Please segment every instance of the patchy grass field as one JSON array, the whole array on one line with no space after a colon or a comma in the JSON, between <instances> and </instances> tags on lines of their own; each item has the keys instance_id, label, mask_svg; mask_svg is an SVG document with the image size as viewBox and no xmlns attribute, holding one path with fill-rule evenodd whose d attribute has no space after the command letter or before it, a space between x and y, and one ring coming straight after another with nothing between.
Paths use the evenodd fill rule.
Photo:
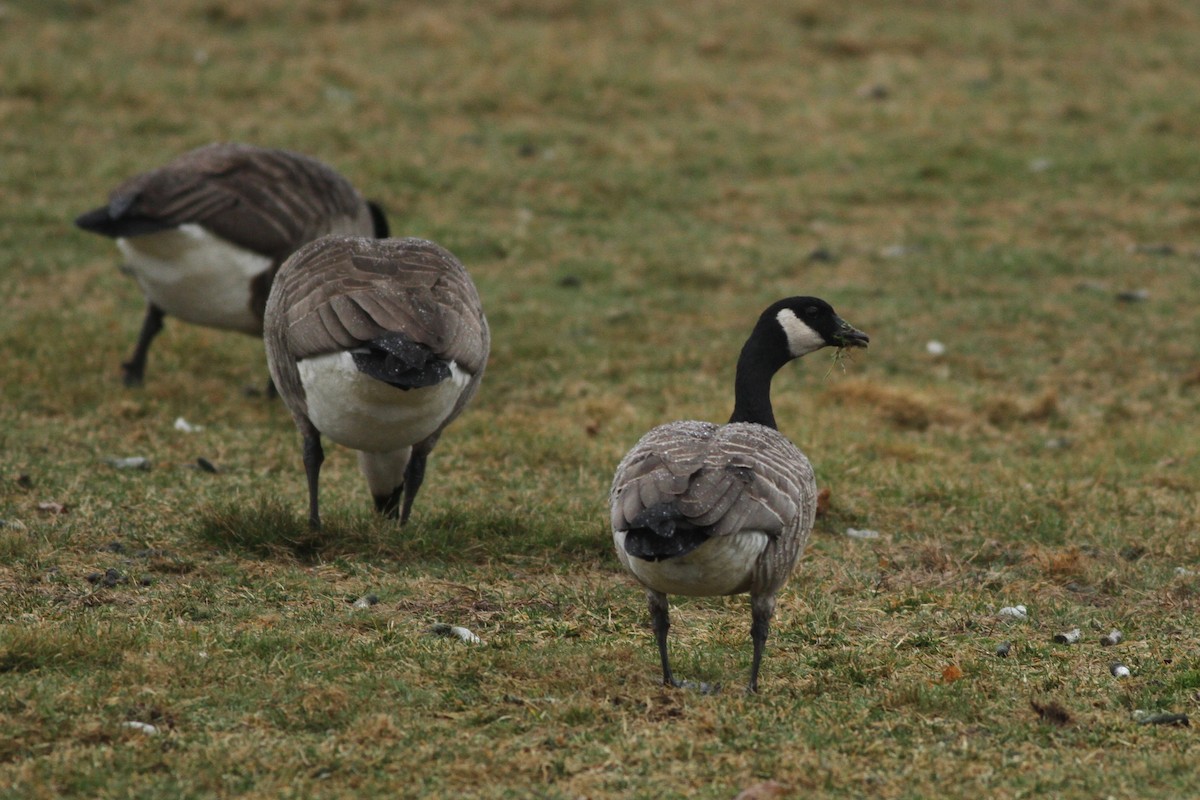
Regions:
<instances>
[{"instance_id":1,"label":"patchy grass field","mask_svg":"<svg viewBox=\"0 0 1200 800\"><path fill-rule=\"evenodd\" d=\"M669 797L800 796L1181 797L1199 794L1195 726L1145 724L1147 716L1200 713L1200 92L1200 15L1191 5L1150 0L961 2L663 2L276 0L7 0L0 16L0 642L0 795L7 797ZM141 299L110 245L69 225L120 180L190 147L222 138L302 150L333 164L391 212L394 231L436 239L460 256L477 279L493 329L493 355L477 403L443 438L407 529L375 519L351 453L331 446L323 480L324 534L308 534L298 438L283 405L244 393L266 379L261 343L167 321L140 391L122 388L118 371L140 324ZM615 462L646 428L670 418L728 416L734 358L758 311L777 296L817 293L872 336L871 349L840 365L819 354L780 373L774 394L780 427L810 455L832 502L780 603L757 697L741 694L750 656L746 599L676 601L671 639L677 676L725 685L715 696L662 689L643 598L612 555L604 501ZM429 634L435 624L465 625L484 640L479 646ZM106 458L148 457L151 470L116 470ZM1056 644L1053 635L1078 627L1080 643ZM1125 638L1112 648L1098 640L1115 627ZM1020 603L1024 621L997 613Z\"/></svg>"}]
</instances>

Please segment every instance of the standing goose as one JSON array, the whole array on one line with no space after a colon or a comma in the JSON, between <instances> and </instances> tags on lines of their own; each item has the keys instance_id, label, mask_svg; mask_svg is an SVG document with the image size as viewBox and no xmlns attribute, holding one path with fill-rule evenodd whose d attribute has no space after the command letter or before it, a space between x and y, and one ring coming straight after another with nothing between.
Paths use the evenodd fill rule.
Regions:
<instances>
[{"instance_id":1,"label":"standing goose","mask_svg":"<svg viewBox=\"0 0 1200 800\"><path fill-rule=\"evenodd\" d=\"M490 333L475 286L459 260L435 243L412 238L378 240L333 234L306 245L286 261L279 272L266 307L264 336L270 373L303 438L303 458L308 482L311 528L319 529L318 482L323 456L320 435L359 451L359 462L378 511L406 523L424 476L426 459L446 426L462 411L478 389L489 352Z\"/></svg>"},{"instance_id":2,"label":"standing goose","mask_svg":"<svg viewBox=\"0 0 1200 800\"><path fill-rule=\"evenodd\" d=\"M827 303L814 297L793 297L776 302L762 313L737 362L734 410L727 425L695 421L679 421L658 426L643 436L618 465L610 494L611 522L617 556L646 589L665 685L675 686L666 651L669 622L668 594L711 596L751 593L753 655L748 691L756 692L761 660L777 596L802 552L814 522L817 490L811 465L802 452L777 430L770 398L771 377L786 363L824 347L866 347L870 338L841 319Z\"/></svg>"},{"instance_id":3,"label":"standing goose","mask_svg":"<svg viewBox=\"0 0 1200 800\"><path fill-rule=\"evenodd\" d=\"M364 199L348 181L325 164L301 154L234 143L216 143L184 153L162 167L137 175L115 188L107 204L79 216L74 223L84 230L114 238L125 260L125 269L134 276L147 300L147 309L134 353L122 366L125 385L141 384L150 343L161 330L166 314L198 325L262 336L263 312L274 274L285 259L303 244L331 232L387 237L388 223L380 207Z\"/></svg>"}]
</instances>

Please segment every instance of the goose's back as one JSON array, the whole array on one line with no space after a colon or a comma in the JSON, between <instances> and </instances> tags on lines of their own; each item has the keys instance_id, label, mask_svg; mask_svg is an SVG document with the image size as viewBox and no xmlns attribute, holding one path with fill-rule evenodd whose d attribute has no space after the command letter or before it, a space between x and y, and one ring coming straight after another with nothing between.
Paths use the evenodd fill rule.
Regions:
<instances>
[{"instance_id":1,"label":"goose's back","mask_svg":"<svg viewBox=\"0 0 1200 800\"><path fill-rule=\"evenodd\" d=\"M324 163L302 154L235 143L218 143L187 152L160 168L134 176L111 192L108 207L111 218L144 218L172 227L195 223L226 240L281 262L302 244L326 233L370 234L374 227L365 200L345 178Z\"/></svg>"},{"instance_id":2,"label":"goose's back","mask_svg":"<svg viewBox=\"0 0 1200 800\"><path fill-rule=\"evenodd\" d=\"M479 296L465 268L451 253L431 242L418 239L376 239L346 236L326 236L298 250L280 269L267 306L265 339L273 376L285 398L303 396L295 363L306 358L353 349L384 336L399 333L429 348L439 357L453 362L473 378L460 404L469 401L485 368L491 337Z\"/></svg>"},{"instance_id":3,"label":"goose's back","mask_svg":"<svg viewBox=\"0 0 1200 800\"><path fill-rule=\"evenodd\" d=\"M610 494L611 524L615 535L634 526L634 521L644 510L670 503L692 525L706 529L711 536L733 536L744 530L763 531L770 539L758 584L782 585L806 543L815 518L817 489L811 464L796 446L774 428L748 423L716 424L685 420L656 427L642 437L619 464ZM624 562L629 556L618 552Z\"/></svg>"}]
</instances>

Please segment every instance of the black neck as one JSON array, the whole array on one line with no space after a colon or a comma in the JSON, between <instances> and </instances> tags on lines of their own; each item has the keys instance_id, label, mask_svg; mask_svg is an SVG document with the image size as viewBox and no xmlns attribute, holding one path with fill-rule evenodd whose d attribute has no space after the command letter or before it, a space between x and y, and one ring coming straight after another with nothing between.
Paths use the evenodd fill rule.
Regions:
<instances>
[{"instance_id":1,"label":"black neck","mask_svg":"<svg viewBox=\"0 0 1200 800\"><path fill-rule=\"evenodd\" d=\"M754 423L777 429L770 397L771 382L774 375L789 359L778 346L772 346L767 334L761 328L755 330L742 349L738 362L735 380L735 406L729 422L741 422Z\"/></svg>"}]
</instances>

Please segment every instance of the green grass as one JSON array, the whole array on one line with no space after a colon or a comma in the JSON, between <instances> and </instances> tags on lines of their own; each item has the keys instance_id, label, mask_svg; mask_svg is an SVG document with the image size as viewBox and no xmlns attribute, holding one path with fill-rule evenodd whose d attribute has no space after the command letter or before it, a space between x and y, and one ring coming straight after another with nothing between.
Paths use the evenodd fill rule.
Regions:
<instances>
[{"instance_id":1,"label":"green grass","mask_svg":"<svg viewBox=\"0 0 1200 800\"><path fill-rule=\"evenodd\" d=\"M1134 711L1200 713L1200 362L1194 311L1200 303L1200 105L1193 93L1200 15L1185 4L1141 2L784 3L496 2L17 0L0 18L0 520L0 797L727 797L771 779L789 796L1185 797L1197 794L1194 727L1139 725ZM441 440L409 527L376 518L350 452L330 445L322 480L323 533L309 533L298 436L283 405L244 394L266 380L261 343L168 320L139 391L123 389L117 368L135 340L143 302L110 245L69 226L122 178L217 138L294 148L328 161L389 210L395 232L437 239L465 261L480 288L495 340L481 394ZM746 599L676 599L670 640L677 677L723 685L714 695L662 689L643 596L612 555L604 500L615 463L644 430L670 418L724 419L730 410L733 360L758 311L782 295L819 294L872 337L871 348L839 363L819 353L779 374L774 398L780 427L809 454L830 497L806 556L780 600L757 697L741 694L750 659ZM480 647L430 633L445 623L471 628ZM106 458L147 456L151 470L115 470ZM1020 602L1030 618L1006 622L996 610ZM1082 628L1080 645L1055 645L1054 633ZM1065 709L1066 725L1044 720L1033 706ZM846 527L878 529L877 540L846 538ZM1124 642L1102 649L1098 638L1115 626ZM191 435L173 429L177 416L204 427Z\"/></svg>"}]
</instances>

